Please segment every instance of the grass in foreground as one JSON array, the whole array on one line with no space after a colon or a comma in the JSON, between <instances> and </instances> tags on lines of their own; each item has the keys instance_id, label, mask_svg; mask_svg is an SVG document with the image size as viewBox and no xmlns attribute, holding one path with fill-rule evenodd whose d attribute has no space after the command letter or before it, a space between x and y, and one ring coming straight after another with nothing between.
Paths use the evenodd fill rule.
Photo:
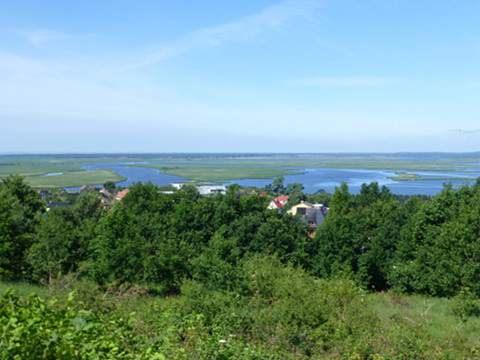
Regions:
<instances>
[{"instance_id":1,"label":"grass in foreground","mask_svg":"<svg viewBox=\"0 0 480 360\"><path fill-rule=\"evenodd\" d=\"M120 351L112 358L131 359L278 359L476 359L480 354L480 319L474 317L462 322L451 313L449 299L379 293L365 295L346 282L337 280L317 282L310 278L291 270L270 270L261 264L253 269L255 277L248 277L247 289L254 292L247 296L232 293L210 290L195 282L183 286L181 295L166 297L149 295L141 288L136 287L105 291L88 282L58 281L50 287L42 287L25 284L0 284L0 297L12 286L22 299L32 292L45 299L47 306L33 301L19 312L31 311L36 323L68 332L59 345L84 349L90 347L73 343L87 338L97 352L104 348L95 339L107 340L107 347ZM34 326L22 335L49 342L49 337ZM72 289L76 289L75 306L69 304L68 295ZM47 305L50 298L60 299L56 304ZM87 329L94 326L95 338ZM76 310L77 306L90 311ZM62 328L56 327L57 318ZM72 317L67 322L63 317Z\"/></svg>"},{"instance_id":2,"label":"grass in foreground","mask_svg":"<svg viewBox=\"0 0 480 360\"><path fill-rule=\"evenodd\" d=\"M377 293L368 295L372 307L381 319L382 327L388 329L396 328L400 323L408 323L414 328L420 329L425 336L432 339L432 345L438 348L447 350L451 355L453 359L468 358L464 352L465 348L480 350L480 318L470 317L467 321L463 321L454 315L450 306L451 300L443 298L435 298L416 295L401 295L393 293ZM480 353L477 353L478 357L472 356L472 358L480 358Z\"/></svg>"}]
</instances>

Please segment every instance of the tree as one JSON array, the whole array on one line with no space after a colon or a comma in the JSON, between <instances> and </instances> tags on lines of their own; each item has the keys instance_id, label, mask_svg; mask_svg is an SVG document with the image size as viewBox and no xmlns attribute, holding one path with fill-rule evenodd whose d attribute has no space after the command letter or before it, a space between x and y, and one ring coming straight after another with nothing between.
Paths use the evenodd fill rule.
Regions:
<instances>
[{"instance_id":1,"label":"tree","mask_svg":"<svg viewBox=\"0 0 480 360\"><path fill-rule=\"evenodd\" d=\"M35 229L39 221L41 213L44 211L44 206L37 192L36 192L24 182L23 178L16 176L12 176L0 181L0 278L7 280L17 280L25 277L27 274L26 252L32 244L34 240Z\"/></svg>"},{"instance_id":2,"label":"tree","mask_svg":"<svg viewBox=\"0 0 480 360\"><path fill-rule=\"evenodd\" d=\"M73 206L64 208L55 208L48 212L39 224L35 242L28 252L28 262L31 266L32 275L35 280L49 282L58 275L78 271L81 263L88 260L90 243L95 236L95 228L103 213L101 203L97 192L84 192L77 199Z\"/></svg>"},{"instance_id":3,"label":"tree","mask_svg":"<svg viewBox=\"0 0 480 360\"><path fill-rule=\"evenodd\" d=\"M272 182L272 183L266 186L266 191L274 195L279 195L285 193L284 178L283 176L277 176Z\"/></svg>"},{"instance_id":4,"label":"tree","mask_svg":"<svg viewBox=\"0 0 480 360\"><path fill-rule=\"evenodd\" d=\"M449 296L454 295L460 291L462 287L467 287L480 296L480 265L477 260L480 256L480 209L478 205L480 201L480 190L477 186L469 187L464 187L456 191L450 186L446 186L442 192L424 204L417 213L411 230L408 237L403 242L399 258L395 265L401 270L394 277L394 286L401 288L405 288L411 291L438 296Z\"/></svg>"},{"instance_id":5,"label":"tree","mask_svg":"<svg viewBox=\"0 0 480 360\"><path fill-rule=\"evenodd\" d=\"M384 188L380 189L376 183L362 185L360 193L352 196L348 191L348 187L344 185L337 189L332 198L330 205L330 212L324 224L319 227L314 243L316 255L313 267L319 275L330 276L340 272L351 272L361 285L370 289L383 290L389 287L388 276L392 260L395 254L395 246L399 242L403 227L407 221L407 216L401 204Z\"/></svg>"},{"instance_id":6,"label":"tree","mask_svg":"<svg viewBox=\"0 0 480 360\"><path fill-rule=\"evenodd\" d=\"M40 224L36 241L29 250L28 257L28 261L32 269L32 275L35 280L44 280L50 283L52 279L61 274L65 274L76 269L77 261L77 254L79 245L78 236L79 229L72 210L68 208L55 208L49 212L48 217L44 218Z\"/></svg>"},{"instance_id":7,"label":"tree","mask_svg":"<svg viewBox=\"0 0 480 360\"><path fill-rule=\"evenodd\" d=\"M112 192L116 190L116 186L115 182L109 181L105 183L104 182L103 188L109 191L110 192Z\"/></svg>"}]
</instances>

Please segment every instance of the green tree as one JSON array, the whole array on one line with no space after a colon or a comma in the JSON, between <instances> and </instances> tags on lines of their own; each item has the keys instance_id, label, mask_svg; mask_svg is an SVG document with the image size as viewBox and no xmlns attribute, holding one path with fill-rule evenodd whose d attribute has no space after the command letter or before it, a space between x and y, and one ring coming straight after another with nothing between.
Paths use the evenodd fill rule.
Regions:
<instances>
[{"instance_id":1,"label":"green tree","mask_svg":"<svg viewBox=\"0 0 480 360\"><path fill-rule=\"evenodd\" d=\"M39 225L36 240L28 252L28 262L31 266L33 278L40 281L50 281L59 274L65 274L79 270L81 263L88 260L90 243L95 236L95 228L103 213L101 203L97 192L84 192L77 199L73 206L62 208L54 208L45 215Z\"/></svg>"},{"instance_id":2,"label":"green tree","mask_svg":"<svg viewBox=\"0 0 480 360\"><path fill-rule=\"evenodd\" d=\"M277 195L284 194L285 190L284 181L285 180L283 176L277 176L272 182L272 183L266 186L266 191L272 194L273 195Z\"/></svg>"},{"instance_id":3,"label":"green tree","mask_svg":"<svg viewBox=\"0 0 480 360\"><path fill-rule=\"evenodd\" d=\"M44 211L44 206L38 194L24 182L23 178L16 176L11 176L0 181L0 279L11 280L17 280L28 276L28 266L26 262L26 253L34 241L35 230L40 218L41 213Z\"/></svg>"},{"instance_id":4,"label":"green tree","mask_svg":"<svg viewBox=\"0 0 480 360\"><path fill-rule=\"evenodd\" d=\"M115 191L116 190L116 186L115 182L110 181L108 182L107 182L103 184L103 188L111 192Z\"/></svg>"}]
</instances>

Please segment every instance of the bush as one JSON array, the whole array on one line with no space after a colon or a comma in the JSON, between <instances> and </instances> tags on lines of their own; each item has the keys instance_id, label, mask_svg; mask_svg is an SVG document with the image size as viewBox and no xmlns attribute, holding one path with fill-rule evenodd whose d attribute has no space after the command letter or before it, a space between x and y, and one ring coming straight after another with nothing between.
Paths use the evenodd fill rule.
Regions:
<instances>
[{"instance_id":1,"label":"bush","mask_svg":"<svg viewBox=\"0 0 480 360\"><path fill-rule=\"evenodd\" d=\"M134 355L128 345L131 341L129 332L130 324L122 319L111 318L106 326L93 312L79 308L74 303L73 294L70 295L65 307L56 306L54 301L47 302L34 295L22 300L8 290L0 299L0 359L138 359L155 358L150 350ZM155 355L158 360L163 358Z\"/></svg>"},{"instance_id":2,"label":"bush","mask_svg":"<svg viewBox=\"0 0 480 360\"><path fill-rule=\"evenodd\" d=\"M182 288L182 300L179 306L178 313L181 318L195 315L201 319L202 327L215 338L226 339L243 345L260 344L256 349L261 352L262 346L268 346L274 359L301 359L316 356L321 358L327 354L346 354L355 348L355 353L363 355L368 354L370 341L378 324L378 319L368 308L364 292L347 280L318 280L298 268L283 265L277 257L256 256L243 262L239 271L242 275L242 281L238 288L227 291L214 290L203 284L193 281L186 281Z\"/></svg>"},{"instance_id":3,"label":"bush","mask_svg":"<svg viewBox=\"0 0 480 360\"><path fill-rule=\"evenodd\" d=\"M464 288L452 299L451 304L451 309L453 313L464 321L471 317L480 317L480 299L476 297L474 293L469 290L468 288Z\"/></svg>"}]
</instances>

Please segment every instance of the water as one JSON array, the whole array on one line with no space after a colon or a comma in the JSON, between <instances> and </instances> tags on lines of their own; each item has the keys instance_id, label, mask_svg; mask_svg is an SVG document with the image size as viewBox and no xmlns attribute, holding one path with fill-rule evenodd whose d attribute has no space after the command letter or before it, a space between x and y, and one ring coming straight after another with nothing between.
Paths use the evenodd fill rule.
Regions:
<instances>
[{"instance_id":1,"label":"water","mask_svg":"<svg viewBox=\"0 0 480 360\"><path fill-rule=\"evenodd\" d=\"M151 182L157 185L168 185L174 183L183 183L189 180L163 173L158 169L139 167L133 167L127 165L135 165L136 163L129 162L127 163L87 164L83 166L85 170L108 169L126 178L126 180L118 183L119 186L126 187L139 182L145 183L147 182ZM137 163L140 164L146 164L144 163Z\"/></svg>"},{"instance_id":2,"label":"water","mask_svg":"<svg viewBox=\"0 0 480 360\"><path fill-rule=\"evenodd\" d=\"M435 177L452 178L451 180L437 179L406 181L394 181L390 177L395 175L395 172L379 170L362 170L322 168L320 169L307 169L304 174L292 175L285 176L285 183L302 183L306 193L313 193L322 189L328 192L332 192L343 182L347 183L351 192L355 194L359 192L362 184L366 183L377 182L380 186L384 185L388 187L393 193L401 195L434 195L440 192L443 188L445 183L450 183L457 188L463 185L472 185L480 175L480 170L473 171L445 173L443 172L416 172L418 175ZM255 186L262 187L270 183L272 180L244 179L245 180L230 181L229 184L234 183L244 186ZM469 180L459 180L458 177L469 178Z\"/></svg>"},{"instance_id":3,"label":"water","mask_svg":"<svg viewBox=\"0 0 480 360\"><path fill-rule=\"evenodd\" d=\"M388 172L364 170L332 169L330 168L323 168L319 169L306 169L304 174L285 175L285 184L296 183L301 183L304 187L306 193L313 193L321 189L331 192L343 182L347 183L353 192L358 191L363 183L369 183L375 181L384 186L394 182L387 177L394 174ZM234 183L243 186L253 186L262 187L270 183L273 179L244 179L240 180L233 180L227 183L231 184Z\"/></svg>"},{"instance_id":4,"label":"water","mask_svg":"<svg viewBox=\"0 0 480 360\"><path fill-rule=\"evenodd\" d=\"M395 194L408 195L434 195L442 190L446 180L437 178L453 178L449 182L455 187L467 184L473 184L480 175L480 170L474 169L461 172L431 172L423 171L414 173L434 178L429 180L395 181L390 178L395 172L384 170L365 170L321 168L319 169L305 169L305 173L285 176L285 183L302 183L306 193L313 193L322 189L328 192L332 192L343 182L347 183L351 192L357 193L363 183L378 182L380 186L385 185ZM172 183L184 183L190 180L166 174L157 169L127 166L133 163L104 163L100 164L85 164L83 168L87 170L104 169L109 169L126 178L126 180L117 184L121 186L129 186L138 182L151 182L157 185L168 185ZM274 179L240 179L226 182L227 185L235 183L244 186L264 187ZM469 178L469 180L458 180L458 177Z\"/></svg>"}]
</instances>

